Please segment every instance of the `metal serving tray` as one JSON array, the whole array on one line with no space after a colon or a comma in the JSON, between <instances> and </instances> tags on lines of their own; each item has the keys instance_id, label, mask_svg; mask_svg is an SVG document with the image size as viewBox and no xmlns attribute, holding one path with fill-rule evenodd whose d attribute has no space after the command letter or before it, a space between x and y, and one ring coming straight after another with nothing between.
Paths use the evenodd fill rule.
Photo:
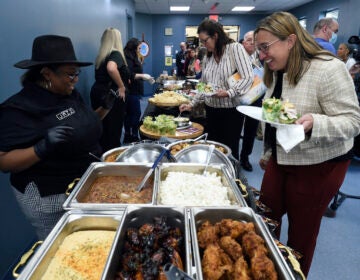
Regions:
<instances>
[{"instance_id":1,"label":"metal serving tray","mask_svg":"<svg viewBox=\"0 0 360 280\"><path fill-rule=\"evenodd\" d=\"M89 213L77 211L67 211L62 217L47 237L42 245L38 249L21 273L18 279L20 280L27 279L35 280L40 279L45 272L50 263L51 260L66 237L73 232L89 230L102 230L117 231L121 223L123 211L113 212L106 212Z\"/></svg>"},{"instance_id":2,"label":"metal serving tray","mask_svg":"<svg viewBox=\"0 0 360 280\"><path fill-rule=\"evenodd\" d=\"M120 265L121 257L125 251L124 244L125 246L125 237L127 229L132 228L138 228L146 223L153 223L155 217L166 217L166 223L171 227L178 227L180 228L184 238L180 254L184 267L184 271L189 275L193 272L192 259L191 245L189 224L188 215L188 210L184 208L151 206L145 207L139 207L132 205L127 207L120 227L115 237L115 242L112 248L102 278L111 280L115 279L116 272L120 269Z\"/></svg>"},{"instance_id":3,"label":"metal serving tray","mask_svg":"<svg viewBox=\"0 0 360 280\"><path fill-rule=\"evenodd\" d=\"M203 140L205 139L195 141L192 139L184 139L186 140L177 141L167 145L166 148L170 150L176 145L180 144L184 144L188 143L190 145L199 145L197 144L209 145L213 144L216 146L221 147L225 150L224 154L227 156L230 156L232 152L230 148L226 145L222 143L214 141L208 140ZM174 155L174 156L178 153L172 155Z\"/></svg>"},{"instance_id":4,"label":"metal serving tray","mask_svg":"<svg viewBox=\"0 0 360 280\"><path fill-rule=\"evenodd\" d=\"M217 165L213 164L208 166L207 171L213 173L215 172L217 175L221 177L222 184L227 188L228 192L228 196L232 206L248 206L240 191L235 181L230 175L228 170L226 166L222 164ZM155 179L157 192L156 199L156 205L163 205L160 201L159 193L161 181L164 181L168 173L172 171L181 172L185 172L197 174L202 174L206 164L187 163L165 163L160 166ZM192 207L192 205L180 205L185 206Z\"/></svg>"},{"instance_id":5,"label":"metal serving tray","mask_svg":"<svg viewBox=\"0 0 360 280\"><path fill-rule=\"evenodd\" d=\"M207 220L213 224L220 222L223 218L247 222L254 222L256 233L263 238L269 251L269 256L274 264L278 274L278 279L285 280L295 280L293 275L285 260L273 240L268 229L260 217L256 215L254 211L249 207L235 208L193 207L195 208L190 209L190 227L192 239L192 248L194 255L197 272L196 271L196 280L203 280L203 277L201 263L202 249L198 247L197 233L200 226Z\"/></svg>"},{"instance_id":6,"label":"metal serving tray","mask_svg":"<svg viewBox=\"0 0 360 280\"><path fill-rule=\"evenodd\" d=\"M192 145L185 148L178 152L175 156L177 162L182 163L194 163L205 164L208 155L209 149L209 145L203 144L195 144L197 145ZM229 169L230 175L234 178L236 178L235 170L233 165L229 159L225 154L215 148L210 159L210 164L223 164Z\"/></svg>"},{"instance_id":7,"label":"metal serving tray","mask_svg":"<svg viewBox=\"0 0 360 280\"><path fill-rule=\"evenodd\" d=\"M137 163L152 163L156 160L163 150L164 149L165 149L163 145L159 144L151 143L141 143L132 146L122 153L119 156L116 161L118 162ZM174 157L170 154L169 157L165 156L162 158L161 162L172 162L176 161Z\"/></svg>"},{"instance_id":8,"label":"metal serving tray","mask_svg":"<svg viewBox=\"0 0 360 280\"><path fill-rule=\"evenodd\" d=\"M149 169L151 168L151 164L119 163L109 163L97 162L91 164L78 183L75 188L64 203L62 207L66 210L74 209L91 210L111 210L122 209L130 204L118 203L89 203L81 202L82 200L89 191L93 182L99 177L106 176L137 176L144 177ZM148 180L153 179L154 182L153 187L152 201L146 204L137 204L140 205L152 205L155 203L157 194L155 181L156 168L155 171Z\"/></svg>"}]
</instances>

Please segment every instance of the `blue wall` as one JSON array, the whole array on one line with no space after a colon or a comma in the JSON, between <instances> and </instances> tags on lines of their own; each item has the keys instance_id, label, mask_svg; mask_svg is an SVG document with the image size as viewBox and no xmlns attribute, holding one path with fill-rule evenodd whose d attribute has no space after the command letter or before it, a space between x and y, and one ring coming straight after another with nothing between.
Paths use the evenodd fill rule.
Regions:
<instances>
[{"instance_id":1,"label":"blue wall","mask_svg":"<svg viewBox=\"0 0 360 280\"><path fill-rule=\"evenodd\" d=\"M133 0L34 0L30 1L20 0L0 0L0 6L0 94L0 103L20 89L19 79L23 71L11 66L16 62L23 59L30 58L32 42L35 37L42 34L57 34L71 37L77 54L78 58L85 61L94 61L98 50L100 38L104 29L111 26L117 28L121 31L124 44L129 38L134 36L141 39L144 32L145 39L150 45L150 55L145 59L144 72L157 76L166 68L169 72L172 67L164 67L164 45L169 44L173 45L173 56L179 48L179 43L185 39L185 25L197 25L204 19L205 15L161 15L151 16L143 14L135 14ZM0 172L0 215L2 223L0 233L0 278L23 250L34 238L34 232L20 211L14 199L8 180L8 175ZM317 0L290 11L299 17L306 16L308 20L307 24L310 34L320 12L333 8L340 8L340 16L339 21L340 27L338 43L347 40L350 35L359 34L358 12L360 8L360 2L356 0ZM240 38L249 30L254 29L256 22L265 15L221 15L221 23L225 25L240 25ZM88 101L89 91L94 79L94 67L83 68L78 86L84 97ZM133 19L133 34L127 34L127 16ZM164 27L173 27L173 36L164 36ZM151 86L145 85L146 94L150 94L154 91Z\"/></svg>"},{"instance_id":2,"label":"blue wall","mask_svg":"<svg viewBox=\"0 0 360 280\"><path fill-rule=\"evenodd\" d=\"M197 26L205 17L205 15L181 15L178 14L174 15L166 15L154 16L150 18L152 23L152 34L153 38L152 53L153 64L152 65L152 74L155 76L159 76L163 70L167 70L170 74L171 69L176 67L174 66L165 66L164 45L173 45L172 54L174 59L176 50L179 50L179 46L180 42L185 41L185 26ZM248 31L254 28L257 21L261 19L264 15L220 15L222 25L240 25L240 38ZM169 36L164 36L165 28L173 28L173 35ZM137 21L138 28L139 30L146 27ZM137 14L137 18L144 16L141 14ZM144 23L148 25L148 22Z\"/></svg>"},{"instance_id":3,"label":"blue wall","mask_svg":"<svg viewBox=\"0 0 360 280\"><path fill-rule=\"evenodd\" d=\"M319 19L319 14L327 10L336 9L340 9L338 23L339 21L339 27L338 38L335 47L337 48L339 44L343 42L347 42L348 38L353 35L360 35L360 24L359 17L360 5L360 1L356 0L330 0L324 1L318 0L289 11L299 18L303 17L307 17L307 30L312 33L314 25Z\"/></svg>"},{"instance_id":4,"label":"blue wall","mask_svg":"<svg viewBox=\"0 0 360 280\"><path fill-rule=\"evenodd\" d=\"M30 1L20 0L0 0L0 7L0 63L0 103L20 89L19 79L24 71L13 67L14 63L23 59L31 58L31 50L34 37L45 34L55 34L69 36L72 40L78 59L86 61L94 61L100 44L100 38L104 30L108 27L116 27L121 31L124 44L132 34L127 34L127 13L133 18L133 29L136 30L134 4L133 0L34 0ZM34 238L34 232L19 209L12 193L7 174L0 173L0 213L1 217L0 244L0 278L23 250ZM89 91L94 79L94 67L84 67L77 86L84 97L88 101Z\"/></svg>"}]
</instances>

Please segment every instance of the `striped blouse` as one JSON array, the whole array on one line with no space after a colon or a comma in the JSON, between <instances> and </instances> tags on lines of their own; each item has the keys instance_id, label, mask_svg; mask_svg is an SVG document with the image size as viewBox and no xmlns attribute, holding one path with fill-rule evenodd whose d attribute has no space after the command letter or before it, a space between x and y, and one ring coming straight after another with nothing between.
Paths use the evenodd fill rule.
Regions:
<instances>
[{"instance_id":1,"label":"striped blouse","mask_svg":"<svg viewBox=\"0 0 360 280\"><path fill-rule=\"evenodd\" d=\"M250 88L253 82L253 71L249 57L242 45L236 42L234 43L227 44L224 52L218 64L213 55L209 58L204 56L201 82L210 83L217 89L225 89L229 95L228 97L205 96L205 93L197 93L191 103L193 106L202 101L205 101L205 104L211 107L220 108L232 108L240 105L239 97L247 92ZM237 81L233 87L229 87L227 79L237 71L240 75L241 79Z\"/></svg>"}]
</instances>

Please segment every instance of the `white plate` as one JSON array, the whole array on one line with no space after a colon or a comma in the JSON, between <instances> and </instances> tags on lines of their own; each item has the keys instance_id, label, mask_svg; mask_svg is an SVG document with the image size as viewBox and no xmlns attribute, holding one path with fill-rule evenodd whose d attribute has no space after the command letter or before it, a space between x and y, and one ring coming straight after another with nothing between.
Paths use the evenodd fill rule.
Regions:
<instances>
[{"instance_id":1,"label":"white plate","mask_svg":"<svg viewBox=\"0 0 360 280\"><path fill-rule=\"evenodd\" d=\"M177 130L181 130L186 129L192 126L192 122L190 120L189 123L186 125L177 127L176 131Z\"/></svg>"},{"instance_id":2,"label":"white plate","mask_svg":"<svg viewBox=\"0 0 360 280\"><path fill-rule=\"evenodd\" d=\"M206 96L209 97L213 96L217 94L216 92L199 92L203 94L204 94L205 98Z\"/></svg>"},{"instance_id":3,"label":"white plate","mask_svg":"<svg viewBox=\"0 0 360 280\"><path fill-rule=\"evenodd\" d=\"M251 106L240 105L235 108L240 112L250 117L266 123L268 123L275 127L280 126L285 126L294 125L292 124L284 124L267 120L263 119L262 113L262 109L261 107L257 107Z\"/></svg>"},{"instance_id":4,"label":"white plate","mask_svg":"<svg viewBox=\"0 0 360 280\"><path fill-rule=\"evenodd\" d=\"M193 79L189 78L191 79L187 79L187 81L197 83L200 81L197 79Z\"/></svg>"}]
</instances>

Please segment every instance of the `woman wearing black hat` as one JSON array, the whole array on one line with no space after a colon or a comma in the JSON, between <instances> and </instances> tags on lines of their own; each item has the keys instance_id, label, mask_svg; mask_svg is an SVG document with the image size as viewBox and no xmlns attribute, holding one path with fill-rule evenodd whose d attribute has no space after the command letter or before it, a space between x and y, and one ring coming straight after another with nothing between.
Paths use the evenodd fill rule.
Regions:
<instances>
[{"instance_id":1,"label":"woman wearing black hat","mask_svg":"<svg viewBox=\"0 0 360 280\"><path fill-rule=\"evenodd\" d=\"M65 192L71 182L82 175L92 161L89 152L99 156L102 150L97 142L102 129L99 115L85 104L75 86L79 79L80 67L93 64L88 62L79 62L76 58L70 38L53 35L46 35L35 38L33 43L32 58L15 63L15 67L28 70L22 77L23 89L0 105L0 170L11 173L10 180L16 197L23 211L36 230L38 236L41 240L46 237L63 213L62 205L66 199ZM98 108L98 113L105 115L114 98L110 96L103 100L103 108Z\"/></svg>"}]
</instances>

